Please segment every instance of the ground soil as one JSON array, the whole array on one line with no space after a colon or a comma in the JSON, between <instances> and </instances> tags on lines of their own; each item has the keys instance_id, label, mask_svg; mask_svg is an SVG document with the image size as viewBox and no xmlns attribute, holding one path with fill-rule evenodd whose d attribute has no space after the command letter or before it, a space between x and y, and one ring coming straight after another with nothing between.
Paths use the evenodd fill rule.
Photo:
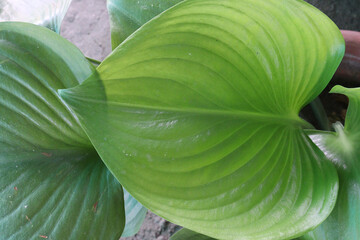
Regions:
<instances>
[{"instance_id":1,"label":"ground soil","mask_svg":"<svg viewBox=\"0 0 360 240\"><path fill-rule=\"evenodd\" d=\"M103 60L111 51L110 36L110 26L108 14L106 6L106 0L73 0L63 22L61 30L61 35L72 42L88 57L99 60Z\"/></svg>"},{"instance_id":2,"label":"ground soil","mask_svg":"<svg viewBox=\"0 0 360 240\"><path fill-rule=\"evenodd\" d=\"M110 28L108 15L106 7L106 0L73 0L62 26L61 35L72 42L88 57L99 60L103 60L111 51L110 40ZM355 30L360 31L360 0L306 0L310 3L314 5L323 11L342 29ZM152 213L149 212L141 229L136 236L128 238L121 238L124 240L167 240L172 233L179 229L179 227L166 221ZM331 121L336 121L339 115L344 116L344 109L346 109L346 101L341 96L340 106L335 109L327 109L329 116L333 115L335 119ZM324 103L330 100L323 98ZM329 106L334 104L328 104Z\"/></svg>"}]
</instances>

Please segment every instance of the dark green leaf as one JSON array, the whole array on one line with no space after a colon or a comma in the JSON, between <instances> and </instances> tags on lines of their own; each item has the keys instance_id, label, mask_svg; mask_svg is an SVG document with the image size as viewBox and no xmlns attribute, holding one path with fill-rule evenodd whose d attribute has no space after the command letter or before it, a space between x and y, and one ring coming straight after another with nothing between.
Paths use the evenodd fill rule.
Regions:
<instances>
[{"instance_id":1,"label":"dark green leaf","mask_svg":"<svg viewBox=\"0 0 360 240\"><path fill-rule=\"evenodd\" d=\"M57 94L57 89L76 86L90 75L95 70L78 49L55 33L45 28L25 23L0 23L0 192L0 227L1 239L39 239L43 238L56 239L118 239L121 235L124 225L124 212L122 187L107 169L92 147L77 118Z\"/></svg>"},{"instance_id":2,"label":"dark green leaf","mask_svg":"<svg viewBox=\"0 0 360 240\"><path fill-rule=\"evenodd\" d=\"M214 239L209 237L192 231L188 229L183 228L174 234L170 239L171 240L214 240Z\"/></svg>"},{"instance_id":3,"label":"dark green leaf","mask_svg":"<svg viewBox=\"0 0 360 240\"><path fill-rule=\"evenodd\" d=\"M9 240L28 239L41 239L41 237L51 239L119 239L124 225L123 193L120 185L107 169L96 154L89 151L73 150L51 151L47 149L42 150L34 148L34 151L26 152L22 149L8 153L1 153L0 160L0 226L1 238Z\"/></svg>"},{"instance_id":4,"label":"dark green leaf","mask_svg":"<svg viewBox=\"0 0 360 240\"><path fill-rule=\"evenodd\" d=\"M144 26L116 49L98 68L98 72L78 87L61 91L61 95L77 114L92 142L106 164L130 193L147 208L173 222L200 233L223 239L284 239L294 236L298 236L320 224L330 213L335 204L338 182L335 168L303 132L302 127L305 123L298 117L299 110L318 95L327 84L335 71L344 53L343 39L338 29L325 15L302 1L253 0L198 0L183 2L165 12Z\"/></svg>"},{"instance_id":5,"label":"dark green leaf","mask_svg":"<svg viewBox=\"0 0 360 240\"><path fill-rule=\"evenodd\" d=\"M110 16L111 36L111 40L113 49L115 48L124 40L131 34L144 24L162 12L183 0L140 0L136 1L132 0L107 0L107 4L108 10Z\"/></svg>"},{"instance_id":6,"label":"dark green leaf","mask_svg":"<svg viewBox=\"0 0 360 240\"><path fill-rule=\"evenodd\" d=\"M349 97L350 102L346 117L345 128L339 123L335 124L336 134L322 134L318 133L310 135L313 140L326 154L334 163L338 171L340 184L338 199L334 210L326 221L312 232L306 235L301 239L328 240L351 239L360 239L360 143L360 88L348 89L339 86L335 86L332 91L334 93L342 93Z\"/></svg>"}]
</instances>

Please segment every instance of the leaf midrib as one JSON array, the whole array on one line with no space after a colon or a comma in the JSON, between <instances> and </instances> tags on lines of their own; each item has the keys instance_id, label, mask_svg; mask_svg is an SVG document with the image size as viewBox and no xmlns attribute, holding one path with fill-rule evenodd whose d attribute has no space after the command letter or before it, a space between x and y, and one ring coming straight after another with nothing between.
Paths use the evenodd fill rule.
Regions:
<instances>
[{"instance_id":1,"label":"leaf midrib","mask_svg":"<svg viewBox=\"0 0 360 240\"><path fill-rule=\"evenodd\" d=\"M89 102L98 104L109 105L115 105L124 108L135 109L139 109L164 112L170 112L190 114L220 116L228 117L232 117L236 119L250 119L259 121L267 123L274 123L287 126L291 125L296 126L313 129L312 125L299 117L296 113L288 113L278 114L263 112L262 113L256 112L236 110L233 111L217 109L211 109L189 108L177 108L161 106L152 106L139 104L135 104L121 103L107 100L106 102L102 100L97 100L85 98L72 93L69 94L67 90L59 90L59 95L66 100L69 98L74 100L78 100L82 102Z\"/></svg>"}]
</instances>

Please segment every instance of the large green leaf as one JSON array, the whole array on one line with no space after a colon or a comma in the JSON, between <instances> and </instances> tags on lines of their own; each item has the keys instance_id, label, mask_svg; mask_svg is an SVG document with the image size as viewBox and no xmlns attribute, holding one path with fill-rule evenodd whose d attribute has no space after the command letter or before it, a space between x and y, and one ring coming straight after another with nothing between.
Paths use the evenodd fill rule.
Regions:
<instances>
[{"instance_id":1,"label":"large green leaf","mask_svg":"<svg viewBox=\"0 0 360 240\"><path fill-rule=\"evenodd\" d=\"M132 0L107 0L107 6L110 17L111 35L111 40L113 49L115 48L132 33L144 24L162 12L183 0L140 0L136 1Z\"/></svg>"},{"instance_id":2,"label":"large green leaf","mask_svg":"<svg viewBox=\"0 0 360 240\"><path fill-rule=\"evenodd\" d=\"M0 23L0 220L0 239L39 239L43 238L56 239L119 239L125 223L122 187L107 169L92 147L77 118L57 94L57 89L76 86L95 70L78 49L55 33L45 28L25 23Z\"/></svg>"},{"instance_id":3,"label":"large green leaf","mask_svg":"<svg viewBox=\"0 0 360 240\"><path fill-rule=\"evenodd\" d=\"M213 238L197 233L187 229L183 228L174 234L170 239L171 240L214 240Z\"/></svg>"},{"instance_id":4,"label":"large green leaf","mask_svg":"<svg viewBox=\"0 0 360 240\"><path fill-rule=\"evenodd\" d=\"M332 160L338 171L340 185L337 203L334 210L327 220L312 232L303 237L302 239L330 240L351 239L360 239L360 111L360 88L348 89L339 86L335 86L332 91L334 93L341 93L347 95L350 101L344 129L340 123L336 124L337 134L311 134L310 136L319 147L321 147L328 157Z\"/></svg>"},{"instance_id":5,"label":"large green leaf","mask_svg":"<svg viewBox=\"0 0 360 240\"><path fill-rule=\"evenodd\" d=\"M61 23L64 17L71 2L71 0L10 0L0 0L0 21L15 21L28 22L39 25L45 26L58 33L60 33L60 29Z\"/></svg>"},{"instance_id":6,"label":"large green leaf","mask_svg":"<svg viewBox=\"0 0 360 240\"><path fill-rule=\"evenodd\" d=\"M299 110L321 92L332 76L344 53L343 39L337 27L324 15L316 9L302 1L198 0L183 2L168 10L139 29L131 38L124 42L99 66L97 72L78 87L61 91L61 95L77 114L85 130L107 166L130 193L147 208L173 222L200 233L223 239L284 239L302 234L320 224L330 213L335 203L338 186L336 170L302 130L304 123L298 116Z\"/></svg>"}]
</instances>

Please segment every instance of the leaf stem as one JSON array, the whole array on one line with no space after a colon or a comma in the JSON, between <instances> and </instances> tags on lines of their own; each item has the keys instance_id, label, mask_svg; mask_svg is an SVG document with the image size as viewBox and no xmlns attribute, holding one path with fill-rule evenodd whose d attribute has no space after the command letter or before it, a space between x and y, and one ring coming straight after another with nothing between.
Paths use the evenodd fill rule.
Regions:
<instances>
[{"instance_id":1,"label":"leaf stem","mask_svg":"<svg viewBox=\"0 0 360 240\"><path fill-rule=\"evenodd\" d=\"M310 106L321 129L324 130L328 131L332 130L330 128L329 120L328 120L326 112L322 103L319 97L315 98L310 104Z\"/></svg>"}]
</instances>

